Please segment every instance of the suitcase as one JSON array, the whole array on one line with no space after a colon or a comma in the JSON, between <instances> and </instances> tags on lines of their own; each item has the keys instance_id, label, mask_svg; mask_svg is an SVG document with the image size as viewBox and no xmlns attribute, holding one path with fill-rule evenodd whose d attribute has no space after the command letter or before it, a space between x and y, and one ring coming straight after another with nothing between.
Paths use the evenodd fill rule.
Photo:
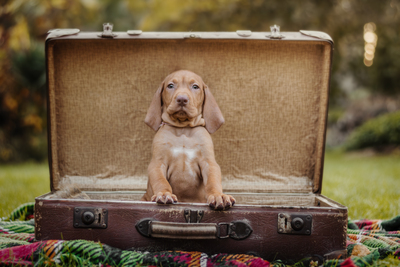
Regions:
<instances>
[{"instance_id":1,"label":"suitcase","mask_svg":"<svg viewBox=\"0 0 400 267\"><path fill-rule=\"evenodd\" d=\"M309 256L336 258L346 255L347 208L321 194L328 99L333 43L329 35L321 32L307 31L280 33L275 26L271 32L143 32L139 31L113 32L106 23L104 32L81 32L77 29L60 29L51 31L46 41L48 104L48 134L51 192L35 199L35 235L37 240L60 239L84 239L102 242L118 248L143 251L180 250L212 253L252 253L269 260L299 260ZM161 81L170 73L180 69L187 69L199 74L210 88L225 118L225 123L213 136L216 159L221 167L224 192L233 195L238 202L230 210L214 211L204 203L181 203L166 205L140 201L147 185L147 168L151 158L151 148L154 132L143 123L150 102ZM71 185L85 192L90 199L54 197L59 192Z\"/></svg>"}]
</instances>

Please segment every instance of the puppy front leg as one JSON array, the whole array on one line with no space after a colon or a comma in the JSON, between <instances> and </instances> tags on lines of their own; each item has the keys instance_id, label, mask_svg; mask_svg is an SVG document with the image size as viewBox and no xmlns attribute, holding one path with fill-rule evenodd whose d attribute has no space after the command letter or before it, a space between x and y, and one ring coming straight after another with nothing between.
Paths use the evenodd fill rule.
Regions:
<instances>
[{"instance_id":1,"label":"puppy front leg","mask_svg":"<svg viewBox=\"0 0 400 267\"><path fill-rule=\"evenodd\" d=\"M151 189L152 193L151 201L156 202L160 204L167 204L176 203L178 200L176 195L172 194L172 189L170 185L165 176L166 170L166 166L162 163L154 162L152 161L148 168L148 173L149 177L148 186Z\"/></svg>"},{"instance_id":2,"label":"puppy front leg","mask_svg":"<svg viewBox=\"0 0 400 267\"><path fill-rule=\"evenodd\" d=\"M223 194L221 180L221 173L220 166L215 162L209 162L205 163L202 169L203 180L205 187L207 202L212 209L220 210L227 209L234 205L236 200L230 195Z\"/></svg>"}]
</instances>

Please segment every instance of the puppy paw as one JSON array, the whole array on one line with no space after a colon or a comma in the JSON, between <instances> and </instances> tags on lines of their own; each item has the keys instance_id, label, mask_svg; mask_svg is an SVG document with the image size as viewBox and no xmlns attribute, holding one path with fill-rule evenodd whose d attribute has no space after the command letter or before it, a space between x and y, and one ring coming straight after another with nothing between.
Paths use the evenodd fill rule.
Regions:
<instances>
[{"instance_id":1,"label":"puppy paw","mask_svg":"<svg viewBox=\"0 0 400 267\"><path fill-rule=\"evenodd\" d=\"M152 202L156 202L160 204L170 204L178 202L176 195L169 192L160 192L156 194L158 195L153 195L151 199Z\"/></svg>"},{"instance_id":2,"label":"puppy paw","mask_svg":"<svg viewBox=\"0 0 400 267\"><path fill-rule=\"evenodd\" d=\"M236 201L232 196L223 194L212 194L208 196L207 202L209 206L213 209L217 210L221 210L228 209L234 205Z\"/></svg>"}]
</instances>

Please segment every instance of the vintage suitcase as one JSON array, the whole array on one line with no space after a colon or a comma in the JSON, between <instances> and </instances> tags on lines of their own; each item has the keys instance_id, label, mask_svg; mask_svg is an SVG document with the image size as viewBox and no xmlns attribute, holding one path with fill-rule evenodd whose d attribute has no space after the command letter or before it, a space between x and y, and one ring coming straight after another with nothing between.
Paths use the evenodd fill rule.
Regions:
<instances>
[{"instance_id":1,"label":"vintage suitcase","mask_svg":"<svg viewBox=\"0 0 400 267\"><path fill-rule=\"evenodd\" d=\"M84 239L98 241L120 248L147 251L173 250L200 251L208 253L254 253L266 259L298 260L308 256L332 258L346 255L347 208L321 195L327 109L333 42L327 34L307 31L278 33L241 31L235 32L143 32L139 31L91 33L72 29L51 31L46 42L48 95L49 157L51 192L36 198L35 213L36 239ZM199 74L210 88L224 115L226 123L213 136L216 158L222 170L224 192L234 195L238 203L227 211L215 211L201 203L181 203L166 205L139 201L146 187L148 166L151 156L151 146L154 133L143 121L154 93L166 75L180 69L187 69ZM71 184L85 192L91 199L73 199L53 196Z\"/></svg>"}]
</instances>

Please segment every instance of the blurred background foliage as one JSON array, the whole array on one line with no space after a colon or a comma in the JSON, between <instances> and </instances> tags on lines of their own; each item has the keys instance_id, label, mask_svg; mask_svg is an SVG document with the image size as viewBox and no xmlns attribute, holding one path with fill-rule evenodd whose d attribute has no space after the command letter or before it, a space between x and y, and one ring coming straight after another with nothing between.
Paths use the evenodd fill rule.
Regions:
<instances>
[{"instance_id":1,"label":"blurred background foliage","mask_svg":"<svg viewBox=\"0 0 400 267\"><path fill-rule=\"evenodd\" d=\"M84 31L101 31L103 22L113 22L115 31L138 29L145 31L226 31L247 30L268 32L271 25L280 25L282 31L316 30L328 33L335 40L335 47L331 81L329 123L327 143L328 147L340 146L346 143L351 132L369 120L378 116L400 110L400 0L328 0L324 1L312 0L293 1L287 0L274 0L270 1L256 0L251 1L245 0L137 0L133 1L123 0L0 0L0 162L13 162L31 159L41 161L47 157L44 43L48 30L56 28L78 28ZM391 133L399 134L400 120L395 115L391 122Z\"/></svg>"}]
</instances>

